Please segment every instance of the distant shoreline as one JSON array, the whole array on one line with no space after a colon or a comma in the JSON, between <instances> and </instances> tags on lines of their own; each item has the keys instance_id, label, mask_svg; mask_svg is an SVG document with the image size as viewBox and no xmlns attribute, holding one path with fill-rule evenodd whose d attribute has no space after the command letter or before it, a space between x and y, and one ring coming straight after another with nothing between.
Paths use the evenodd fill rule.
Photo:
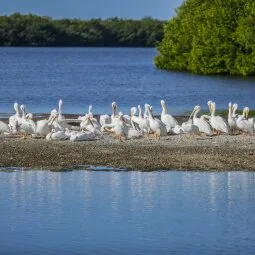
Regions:
<instances>
[{"instance_id":1,"label":"distant shoreline","mask_svg":"<svg viewBox=\"0 0 255 255\"><path fill-rule=\"evenodd\" d=\"M0 46L29 47L155 47L157 43L162 40L164 34L163 27L166 21L145 17L139 20L131 19L124 19L116 17L101 19L100 18L87 20L77 19L69 19L65 18L61 19L54 19L50 17L31 14L12 13L12 15L0 16L0 23L2 24L0 32L0 39L1 37Z\"/></svg>"}]
</instances>

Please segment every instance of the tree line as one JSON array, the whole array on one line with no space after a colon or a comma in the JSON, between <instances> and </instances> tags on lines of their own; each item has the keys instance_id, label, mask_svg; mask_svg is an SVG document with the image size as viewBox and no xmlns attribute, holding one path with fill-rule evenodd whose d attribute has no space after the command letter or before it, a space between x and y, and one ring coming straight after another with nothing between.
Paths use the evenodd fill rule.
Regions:
<instances>
[{"instance_id":1,"label":"tree line","mask_svg":"<svg viewBox=\"0 0 255 255\"><path fill-rule=\"evenodd\" d=\"M177 10L176 15L164 26L164 37L162 41L158 46L159 55L155 59L155 63L158 68L163 69L177 71L186 71L195 73L208 75L214 74L237 75L242 76L255 75L255 0L186 0Z\"/></svg>"},{"instance_id":2,"label":"tree line","mask_svg":"<svg viewBox=\"0 0 255 255\"><path fill-rule=\"evenodd\" d=\"M125 19L117 18L117 17L105 19L106 20L98 19L85 20L77 19L52 19L51 17L39 16L31 14L27 15L23 15L19 13L15 13L9 16L0 16L0 46L71 46L94 46L99 47L103 46L112 47L154 47L157 41L161 41L163 37L163 26L166 22L146 17L140 20Z\"/></svg>"}]
</instances>

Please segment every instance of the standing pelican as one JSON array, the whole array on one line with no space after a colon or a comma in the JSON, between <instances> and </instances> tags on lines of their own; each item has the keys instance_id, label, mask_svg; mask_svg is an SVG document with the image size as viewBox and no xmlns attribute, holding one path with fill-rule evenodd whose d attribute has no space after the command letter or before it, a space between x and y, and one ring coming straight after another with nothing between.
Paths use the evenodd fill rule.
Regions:
<instances>
[{"instance_id":1,"label":"standing pelican","mask_svg":"<svg viewBox=\"0 0 255 255\"><path fill-rule=\"evenodd\" d=\"M218 134L220 133L224 133L229 134L230 132L229 126L227 122L220 116L215 116L216 106L215 102L209 101L208 100L208 105L211 115L211 116L209 121L212 127Z\"/></svg>"},{"instance_id":2,"label":"standing pelican","mask_svg":"<svg viewBox=\"0 0 255 255\"><path fill-rule=\"evenodd\" d=\"M145 106L148 114L148 117L150 126L150 130L154 133L156 138L158 137L159 138L162 136L166 136L167 134L167 130L165 124L161 121L153 116L152 112L152 108L148 105Z\"/></svg>"},{"instance_id":3,"label":"standing pelican","mask_svg":"<svg viewBox=\"0 0 255 255\"><path fill-rule=\"evenodd\" d=\"M136 107L132 107L131 110L131 120L132 124L134 123L133 127L134 126L137 125L139 130L143 132L141 133L149 134L150 127L148 119L143 118L142 113L141 107L142 106L138 105L138 110L139 114L137 118L137 116L135 116L136 111L137 111Z\"/></svg>"},{"instance_id":4,"label":"standing pelican","mask_svg":"<svg viewBox=\"0 0 255 255\"><path fill-rule=\"evenodd\" d=\"M252 135L254 134L254 118L252 118L248 119L249 109L250 108L246 107L243 110L243 114L239 116L238 117L236 122L237 126L238 129L245 133L248 133Z\"/></svg>"},{"instance_id":5,"label":"standing pelican","mask_svg":"<svg viewBox=\"0 0 255 255\"><path fill-rule=\"evenodd\" d=\"M36 130L36 126L34 122L31 118L32 118L32 115L26 116L26 111L25 113L26 108L25 105L21 105L20 108L22 112L21 124L20 124L19 128L19 132L23 134L25 139L26 135L30 135L35 134Z\"/></svg>"},{"instance_id":6,"label":"standing pelican","mask_svg":"<svg viewBox=\"0 0 255 255\"><path fill-rule=\"evenodd\" d=\"M205 134L209 136L212 136L213 134L212 130L209 124L205 119L204 116L201 116L200 118L197 116L198 114L201 110L200 106L196 105L198 106L195 106L193 112L191 114L190 119L193 115L193 121L194 125L195 125L199 128L199 132L203 134Z\"/></svg>"},{"instance_id":7,"label":"standing pelican","mask_svg":"<svg viewBox=\"0 0 255 255\"><path fill-rule=\"evenodd\" d=\"M161 116L161 121L166 125L167 131L168 132L169 132L178 125L178 123L176 119L170 114L168 112L165 101L163 100L161 100L162 111Z\"/></svg>"},{"instance_id":8,"label":"standing pelican","mask_svg":"<svg viewBox=\"0 0 255 255\"><path fill-rule=\"evenodd\" d=\"M57 111L55 110L56 111L52 111L48 119L41 120L37 121L36 130L36 136L45 137L50 133L50 127L54 121L57 117Z\"/></svg>"},{"instance_id":9,"label":"standing pelican","mask_svg":"<svg viewBox=\"0 0 255 255\"><path fill-rule=\"evenodd\" d=\"M122 114L119 114L119 116L115 117L111 124L106 124L101 127L101 131L104 132L113 133L115 136L115 138L121 141L121 139L122 137L127 138L128 130L124 122L124 119Z\"/></svg>"},{"instance_id":10,"label":"standing pelican","mask_svg":"<svg viewBox=\"0 0 255 255\"><path fill-rule=\"evenodd\" d=\"M19 106L17 102L15 102L14 105L15 114L9 117L9 127L12 134L17 134L18 132L18 125L22 124L21 123L21 119L19 110Z\"/></svg>"},{"instance_id":11,"label":"standing pelican","mask_svg":"<svg viewBox=\"0 0 255 255\"><path fill-rule=\"evenodd\" d=\"M231 132L233 135L234 130L238 129L237 128L236 119L233 115L233 110L235 109L232 104L233 103L229 102L228 118L228 124Z\"/></svg>"}]
</instances>

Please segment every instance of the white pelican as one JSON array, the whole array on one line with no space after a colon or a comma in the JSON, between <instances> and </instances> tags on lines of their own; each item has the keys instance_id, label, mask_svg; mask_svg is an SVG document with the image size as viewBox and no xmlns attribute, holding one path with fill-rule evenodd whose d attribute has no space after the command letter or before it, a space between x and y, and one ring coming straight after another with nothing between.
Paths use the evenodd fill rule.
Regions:
<instances>
[{"instance_id":1,"label":"white pelican","mask_svg":"<svg viewBox=\"0 0 255 255\"><path fill-rule=\"evenodd\" d=\"M161 121L166 125L167 131L168 132L172 131L170 130L176 127L175 126L179 125L176 119L170 114L168 112L165 101L163 100L161 100L162 111L161 116Z\"/></svg>"},{"instance_id":2,"label":"white pelican","mask_svg":"<svg viewBox=\"0 0 255 255\"><path fill-rule=\"evenodd\" d=\"M144 107L145 109L143 117L144 119L148 119L149 116L148 115L147 108L146 110L146 105L147 105L149 104L145 104Z\"/></svg>"},{"instance_id":3,"label":"white pelican","mask_svg":"<svg viewBox=\"0 0 255 255\"><path fill-rule=\"evenodd\" d=\"M14 105L15 114L9 117L9 127L11 131L12 134L17 134L18 132L18 125L22 124L21 123L21 119L19 110L19 106L17 102L15 102Z\"/></svg>"},{"instance_id":4,"label":"white pelican","mask_svg":"<svg viewBox=\"0 0 255 255\"><path fill-rule=\"evenodd\" d=\"M5 123L1 121L0 122L0 134L7 134L5 133L10 134L11 132L11 131L8 125Z\"/></svg>"},{"instance_id":5,"label":"white pelican","mask_svg":"<svg viewBox=\"0 0 255 255\"><path fill-rule=\"evenodd\" d=\"M64 116L62 113L62 110L63 102L61 98L59 101L58 116L58 121L60 121L66 118Z\"/></svg>"},{"instance_id":6,"label":"white pelican","mask_svg":"<svg viewBox=\"0 0 255 255\"><path fill-rule=\"evenodd\" d=\"M80 124L80 128L83 130L86 130L91 132L97 135L102 135L102 132L99 130L101 129L101 125L97 122L97 120L92 117L94 116L91 116L88 114L87 113Z\"/></svg>"},{"instance_id":7,"label":"white pelican","mask_svg":"<svg viewBox=\"0 0 255 255\"><path fill-rule=\"evenodd\" d=\"M121 115L124 122L130 126L132 126L130 118L131 117L127 115L123 115L120 111L118 114L117 109L117 104L116 102L112 102L112 110L111 121L112 119L111 123L112 123L116 120L118 120L118 116Z\"/></svg>"},{"instance_id":8,"label":"white pelican","mask_svg":"<svg viewBox=\"0 0 255 255\"><path fill-rule=\"evenodd\" d=\"M148 105L146 103L146 107L145 105L148 115L148 116L150 127L150 131L152 131L155 135L156 139L157 137L160 138L162 136L166 136L167 134L167 130L165 124L161 121L153 116L152 112L152 108Z\"/></svg>"},{"instance_id":9,"label":"white pelican","mask_svg":"<svg viewBox=\"0 0 255 255\"><path fill-rule=\"evenodd\" d=\"M135 116L137 110L136 107L132 107L131 110L131 121L133 125L133 128L136 124L139 128L137 128L143 132L141 133L149 134L150 127L149 122L149 120L142 117L142 112L141 107L142 106L138 105L138 110L139 114L137 118L137 116Z\"/></svg>"},{"instance_id":10,"label":"white pelican","mask_svg":"<svg viewBox=\"0 0 255 255\"><path fill-rule=\"evenodd\" d=\"M127 138L128 133L128 129L125 124L124 121L123 115L121 114L117 117L118 118L114 117L114 122L113 120L111 124L106 124L101 127L101 131L104 132L113 133L115 136L115 138L121 140L122 137Z\"/></svg>"},{"instance_id":11,"label":"white pelican","mask_svg":"<svg viewBox=\"0 0 255 255\"><path fill-rule=\"evenodd\" d=\"M227 122L220 116L215 116L216 106L215 102L209 101L208 100L208 105L211 115L209 121L213 129L217 131L217 133L224 133L229 134L230 132L229 126Z\"/></svg>"},{"instance_id":12,"label":"white pelican","mask_svg":"<svg viewBox=\"0 0 255 255\"><path fill-rule=\"evenodd\" d=\"M46 137L50 132L50 127L54 121L57 117L57 111L55 110L53 110L50 115L48 119L45 119L37 121L36 130L36 136L42 137Z\"/></svg>"},{"instance_id":13,"label":"white pelican","mask_svg":"<svg viewBox=\"0 0 255 255\"><path fill-rule=\"evenodd\" d=\"M46 136L46 140L65 140L69 138L67 134L66 135L65 131L57 131L54 129L52 129L50 133Z\"/></svg>"},{"instance_id":14,"label":"white pelican","mask_svg":"<svg viewBox=\"0 0 255 255\"><path fill-rule=\"evenodd\" d=\"M235 109L231 102L229 102L228 118L228 124L231 132L233 135L234 130L238 129L237 128L236 119L234 116L235 112L234 114L234 109Z\"/></svg>"},{"instance_id":15,"label":"white pelican","mask_svg":"<svg viewBox=\"0 0 255 255\"><path fill-rule=\"evenodd\" d=\"M190 117L194 116L193 117L193 124L197 126L199 128L199 132L205 134L209 136L212 136L213 134L212 130L209 124L205 119L204 116L201 116L200 118L197 116L198 114L201 110L200 106L196 105L198 106L195 106L193 112L192 112Z\"/></svg>"},{"instance_id":16,"label":"white pelican","mask_svg":"<svg viewBox=\"0 0 255 255\"><path fill-rule=\"evenodd\" d=\"M249 109L250 108L246 107L243 110L243 114L238 116L237 121L236 119L237 128L245 133L248 133L252 135L254 134L254 118L248 119Z\"/></svg>"},{"instance_id":17,"label":"white pelican","mask_svg":"<svg viewBox=\"0 0 255 255\"><path fill-rule=\"evenodd\" d=\"M89 108L88 115L92 124L94 128L95 129L101 130L99 129L101 129L101 125L95 117L94 119L94 116L92 112L92 105L90 105Z\"/></svg>"},{"instance_id":18,"label":"white pelican","mask_svg":"<svg viewBox=\"0 0 255 255\"><path fill-rule=\"evenodd\" d=\"M36 126L33 120L32 119L32 114L29 114L27 119L25 108L26 110L25 105L21 105L20 108L22 112L21 124L19 126L19 132L23 134L24 134L24 138L26 135L30 135L35 134L36 130Z\"/></svg>"},{"instance_id":19,"label":"white pelican","mask_svg":"<svg viewBox=\"0 0 255 255\"><path fill-rule=\"evenodd\" d=\"M87 131L82 131L75 134L72 134L70 137L70 141L90 141L95 139L95 137L96 137L94 133Z\"/></svg>"},{"instance_id":20,"label":"white pelican","mask_svg":"<svg viewBox=\"0 0 255 255\"><path fill-rule=\"evenodd\" d=\"M183 122L181 126L182 129L185 134L193 134L193 135L201 133L200 132L199 127L197 125L193 124L192 119L190 119L186 122Z\"/></svg>"},{"instance_id":21,"label":"white pelican","mask_svg":"<svg viewBox=\"0 0 255 255\"><path fill-rule=\"evenodd\" d=\"M99 121L101 126L105 125L106 124L111 124L112 120L112 118L116 117L116 104L117 103L113 102L111 108L112 106L112 115L110 116L106 114L104 115L100 115Z\"/></svg>"}]
</instances>

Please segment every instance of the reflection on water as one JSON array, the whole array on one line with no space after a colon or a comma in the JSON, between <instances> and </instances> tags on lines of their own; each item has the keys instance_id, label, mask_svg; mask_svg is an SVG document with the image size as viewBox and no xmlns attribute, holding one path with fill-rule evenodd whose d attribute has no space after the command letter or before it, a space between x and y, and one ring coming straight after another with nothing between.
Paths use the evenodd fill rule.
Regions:
<instances>
[{"instance_id":1,"label":"reflection on water","mask_svg":"<svg viewBox=\"0 0 255 255\"><path fill-rule=\"evenodd\" d=\"M255 233L254 226L255 220L253 216L255 212L255 174L243 172L206 173L190 172L169 172L165 171L153 172L78 171L59 173L40 171L16 171L10 172L0 172L0 233L1 239L0 254L100 254L224 254L255 254Z\"/></svg>"}]
</instances>

